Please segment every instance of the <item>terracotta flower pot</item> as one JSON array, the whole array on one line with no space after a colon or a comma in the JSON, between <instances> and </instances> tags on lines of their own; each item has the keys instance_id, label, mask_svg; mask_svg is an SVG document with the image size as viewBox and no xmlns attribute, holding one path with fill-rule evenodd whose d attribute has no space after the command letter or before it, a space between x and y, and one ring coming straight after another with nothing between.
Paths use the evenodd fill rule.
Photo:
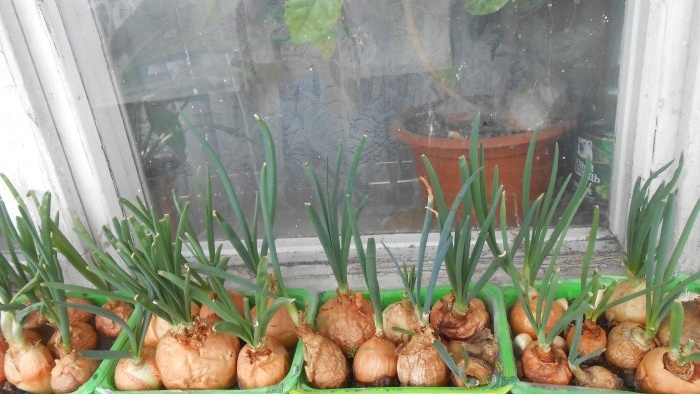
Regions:
<instances>
[{"instance_id":1,"label":"terracotta flower pot","mask_svg":"<svg viewBox=\"0 0 700 394\"><path fill-rule=\"evenodd\" d=\"M527 152L533 131L498 137L488 137L479 139L484 147L486 181L488 186L487 190L491 190L494 168L498 165L500 182L504 187L507 197L507 220L509 226L517 226L523 218L523 213L521 197L522 182ZM390 130L398 139L410 146L416 166L418 176L427 176L420 156L425 154L435 169L448 205L452 203L461 185L458 158L463 155L468 159L470 143L468 139L436 138L420 135L395 126ZM535 147L530 188L530 199L534 199L546 191L552 167L556 139L568 130L568 125L561 124L541 130Z\"/></svg>"}]
</instances>

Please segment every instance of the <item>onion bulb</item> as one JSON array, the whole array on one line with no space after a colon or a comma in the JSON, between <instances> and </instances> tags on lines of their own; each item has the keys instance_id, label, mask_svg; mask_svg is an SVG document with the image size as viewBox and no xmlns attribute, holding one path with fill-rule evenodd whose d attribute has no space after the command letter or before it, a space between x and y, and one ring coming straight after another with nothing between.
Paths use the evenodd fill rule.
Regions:
<instances>
[{"instance_id":1,"label":"onion bulb","mask_svg":"<svg viewBox=\"0 0 700 394\"><path fill-rule=\"evenodd\" d=\"M567 356L562 349L556 346L551 346L549 352L545 352L536 341L531 343L526 347L521 356L523 374L527 380L536 383L559 385L568 385L572 379L572 373L568 366L568 361Z\"/></svg>"},{"instance_id":2,"label":"onion bulb","mask_svg":"<svg viewBox=\"0 0 700 394\"><path fill-rule=\"evenodd\" d=\"M434 336L432 330L428 327L414 335L408 343L402 348L399 351L397 363L397 372L401 386L418 386L422 387L445 386L449 379L449 370L433 343Z\"/></svg>"},{"instance_id":3,"label":"onion bulb","mask_svg":"<svg viewBox=\"0 0 700 394\"><path fill-rule=\"evenodd\" d=\"M273 385L282 381L290 370L291 363L289 354L284 346L278 341L272 337L268 337L253 349L248 343L243 347L238 356L237 367L237 375L240 389L254 389Z\"/></svg>"},{"instance_id":4,"label":"onion bulb","mask_svg":"<svg viewBox=\"0 0 700 394\"><path fill-rule=\"evenodd\" d=\"M77 321L70 324L70 333L71 337L70 342L72 351L92 350L96 349L99 344L98 334L92 326L84 322ZM62 345L62 341L60 331L56 330L50 339L48 345L49 349L54 357L58 359L65 355L65 352Z\"/></svg>"},{"instance_id":5,"label":"onion bulb","mask_svg":"<svg viewBox=\"0 0 700 394\"><path fill-rule=\"evenodd\" d=\"M55 365L54 359L47 347L39 343L26 346L18 346L10 345L4 357L4 370L7 381L22 390L35 393L48 393L52 392L51 383L51 371Z\"/></svg>"},{"instance_id":6,"label":"onion bulb","mask_svg":"<svg viewBox=\"0 0 700 394\"><path fill-rule=\"evenodd\" d=\"M202 305L202 306L199 312L199 316L201 319L208 320L210 324L214 325L214 323L222 320L219 316L206 305ZM244 295L239 292L232 290L227 290L228 294L230 298L233 302L240 314L243 315L244 313Z\"/></svg>"},{"instance_id":7,"label":"onion bulb","mask_svg":"<svg viewBox=\"0 0 700 394\"><path fill-rule=\"evenodd\" d=\"M534 340L538 337L525 313L525 312L521 303L517 302L512 309L509 316L509 322L514 335L526 333ZM552 303L552 307L550 311L548 319L545 325L545 333L548 333L551 329L559 320L564 313L564 309L560 303ZM529 304L530 309L535 315L537 308L537 296L530 297Z\"/></svg>"},{"instance_id":8,"label":"onion bulb","mask_svg":"<svg viewBox=\"0 0 700 394\"><path fill-rule=\"evenodd\" d=\"M33 330L41 328L47 325L48 321L45 316L36 311L31 311L24 319L22 323L22 327L26 330Z\"/></svg>"},{"instance_id":9,"label":"onion bulb","mask_svg":"<svg viewBox=\"0 0 700 394\"><path fill-rule=\"evenodd\" d=\"M353 371L356 382L363 386L382 387L396 385L398 381L397 368L397 356L395 344L390 340L382 336L375 335L360 346L356 353L353 362Z\"/></svg>"},{"instance_id":10,"label":"onion bulb","mask_svg":"<svg viewBox=\"0 0 700 394\"><path fill-rule=\"evenodd\" d=\"M646 392L651 392L663 394L683 393L684 394L700 394L700 377L695 376L696 374L694 370L700 367L700 364L687 363L683 366L678 365L669 358L669 348L663 347L650 350L644 357L640 363L636 371L636 379L642 390Z\"/></svg>"},{"instance_id":11,"label":"onion bulb","mask_svg":"<svg viewBox=\"0 0 700 394\"><path fill-rule=\"evenodd\" d=\"M412 335L410 335L396 331L393 328L399 328L408 331L416 332L420 326L419 320L414 308L409 299L406 298L402 300L391 304L384 309L382 313L384 332L385 337L398 345L408 343Z\"/></svg>"},{"instance_id":12,"label":"onion bulb","mask_svg":"<svg viewBox=\"0 0 700 394\"><path fill-rule=\"evenodd\" d=\"M153 314L147 328L144 340L144 346L153 347L153 348L157 347L159 340L166 335L171 332L173 328L171 324L165 320ZM191 303L191 316L198 316L200 312L200 307L194 303Z\"/></svg>"},{"instance_id":13,"label":"onion bulb","mask_svg":"<svg viewBox=\"0 0 700 394\"><path fill-rule=\"evenodd\" d=\"M489 315L484 303L479 298L473 298L470 302L468 308L465 312L460 312L455 310L455 296L452 291L432 306L430 313L430 323L434 331L440 335L449 339L466 341L476 333L487 327L490 321Z\"/></svg>"},{"instance_id":14,"label":"onion bulb","mask_svg":"<svg viewBox=\"0 0 700 394\"><path fill-rule=\"evenodd\" d=\"M464 374L467 379L474 379L478 382L476 386L469 386L454 373L450 373L451 380L454 385L458 387L472 387L488 385L491 381L493 376L493 367L483 360L476 357L470 357L465 369L465 361L460 357L461 360L457 361L457 367L464 370Z\"/></svg>"},{"instance_id":15,"label":"onion bulb","mask_svg":"<svg viewBox=\"0 0 700 394\"><path fill-rule=\"evenodd\" d=\"M682 302L684 313L684 320L682 325L681 338L681 343L688 343L689 340L693 340L695 344L695 351L700 351L700 297L697 297L692 300ZM663 320L657 332L657 338L661 346L669 346L670 332L670 313Z\"/></svg>"},{"instance_id":16,"label":"onion bulb","mask_svg":"<svg viewBox=\"0 0 700 394\"><path fill-rule=\"evenodd\" d=\"M351 356L363 343L374 335L375 329L372 304L359 293L350 293L348 294L340 294L327 300L320 309L316 318L316 325L319 333L325 337L330 339L340 346L346 356Z\"/></svg>"},{"instance_id":17,"label":"onion bulb","mask_svg":"<svg viewBox=\"0 0 700 394\"><path fill-rule=\"evenodd\" d=\"M117 338L121 332L121 326L107 317L98 314L95 318L95 330L108 338ZM102 306L102 308L115 314L121 319L127 323L134 309L131 304L121 301L110 300Z\"/></svg>"},{"instance_id":18,"label":"onion bulb","mask_svg":"<svg viewBox=\"0 0 700 394\"><path fill-rule=\"evenodd\" d=\"M625 322L635 323L641 325L646 325L646 298L643 293L640 295L621 304L613 306L604 313L610 324L615 325ZM618 286L614 289L613 293L608 302L612 303L617 300L637 292L646 289L646 282L628 279L620 282Z\"/></svg>"},{"instance_id":19,"label":"onion bulb","mask_svg":"<svg viewBox=\"0 0 700 394\"><path fill-rule=\"evenodd\" d=\"M460 341L456 341L452 340L447 343L447 349L453 355L462 353L462 349L466 350L469 356L478 358L490 365L495 365L496 362L499 355L499 350L498 343L489 329L483 329L477 336L473 337L468 342ZM525 337L530 338L526 334Z\"/></svg>"},{"instance_id":20,"label":"onion bulb","mask_svg":"<svg viewBox=\"0 0 700 394\"><path fill-rule=\"evenodd\" d=\"M644 356L648 351L656 347L655 342L648 343L644 340L645 330L642 326L631 322L624 322L613 328L608 334L608 339L605 353L605 357L610 364L620 369L632 370L636 369Z\"/></svg>"},{"instance_id":21,"label":"onion bulb","mask_svg":"<svg viewBox=\"0 0 700 394\"><path fill-rule=\"evenodd\" d=\"M271 320L270 320L266 329L266 336L274 338L285 347L288 351L292 351L297 346L298 338L295 332L295 326L288 312L285 308L279 308L274 314ZM254 319L256 315L256 308L251 308L251 315ZM268 305L272 304L275 300L271 298L268 302Z\"/></svg>"},{"instance_id":22,"label":"onion bulb","mask_svg":"<svg viewBox=\"0 0 700 394\"><path fill-rule=\"evenodd\" d=\"M236 376L236 359L239 348L238 344L231 340L232 336L227 334L215 332L205 324L196 319L192 329L181 328L177 333L171 332L161 338L156 349L156 363L164 386L169 389L221 389L228 388L234 385Z\"/></svg>"},{"instance_id":23,"label":"onion bulb","mask_svg":"<svg viewBox=\"0 0 700 394\"><path fill-rule=\"evenodd\" d=\"M320 389L331 389L344 387L348 383L350 376L349 366L347 360L340 347L334 342L315 332L314 333L306 323L296 327L297 333L304 346L304 357L305 365L304 369L309 383L314 387Z\"/></svg>"},{"instance_id":24,"label":"onion bulb","mask_svg":"<svg viewBox=\"0 0 700 394\"><path fill-rule=\"evenodd\" d=\"M162 383L158 369L155 360L155 349L148 347L143 347L141 353L141 357L140 361L137 365L132 358L125 358L118 361L114 374L114 379L117 389L121 391L136 391L157 390L162 387Z\"/></svg>"},{"instance_id":25,"label":"onion bulb","mask_svg":"<svg viewBox=\"0 0 700 394\"><path fill-rule=\"evenodd\" d=\"M592 353L607 346L607 334L604 329L589 319L584 319L578 349L578 353L582 356L584 356ZM566 334L566 342L567 348L571 348L574 339L575 331L575 327L572 325L568 327Z\"/></svg>"},{"instance_id":26,"label":"onion bulb","mask_svg":"<svg viewBox=\"0 0 700 394\"><path fill-rule=\"evenodd\" d=\"M100 361L79 356L77 352L73 351L57 360L55 366L52 370L50 376L51 387L54 393L68 393L74 391L87 382L97 369Z\"/></svg>"},{"instance_id":27,"label":"onion bulb","mask_svg":"<svg viewBox=\"0 0 700 394\"><path fill-rule=\"evenodd\" d=\"M624 390L622 379L605 367L599 365L595 365L587 368L583 368L577 367L572 369L575 379L576 386L612 390Z\"/></svg>"},{"instance_id":28,"label":"onion bulb","mask_svg":"<svg viewBox=\"0 0 700 394\"><path fill-rule=\"evenodd\" d=\"M69 321L70 324L77 322L83 322L91 325L93 324L95 315L94 314L81 309L78 309L69 307L67 309ZM93 305L91 301L85 298L71 297L66 298L66 302L70 303L88 305Z\"/></svg>"},{"instance_id":29,"label":"onion bulb","mask_svg":"<svg viewBox=\"0 0 700 394\"><path fill-rule=\"evenodd\" d=\"M9 346L8 345L4 338L5 337L0 336L0 386L1 386L5 383L6 379L4 371L4 364L5 354Z\"/></svg>"}]
</instances>

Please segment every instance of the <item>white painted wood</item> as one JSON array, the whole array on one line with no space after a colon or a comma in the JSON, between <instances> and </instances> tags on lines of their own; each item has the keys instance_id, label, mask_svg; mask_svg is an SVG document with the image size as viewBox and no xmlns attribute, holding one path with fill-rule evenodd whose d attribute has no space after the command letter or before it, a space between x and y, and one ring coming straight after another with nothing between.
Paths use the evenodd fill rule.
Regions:
<instances>
[{"instance_id":1,"label":"white painted wood","mask_svg":"<svg viewBox=\"0 0 700 394\"><path fill-rule=\"evenodd\" d=\"M700 152L698 134L700 107L697 96L700 91L700 81L697 75L697 64L700 45L696 38L700 21L700 5L696 2L667 0L646 2L628 2L624 34L619 99L616 127L617 132L610 215L610 229L623 243L626 229L627 211L632 186L637 176L645 176L669 161L680 157L681 152L685 153L686 163L679 185L676 236L678 236L695 202L700 196L700 175L698 163ZM688 257L700 254L700 226L696 224L694 233L688 243L685 257L681 264L681 270L688 272L694 272L700 269L700 262Z\"/></svg>"}]
</instances>

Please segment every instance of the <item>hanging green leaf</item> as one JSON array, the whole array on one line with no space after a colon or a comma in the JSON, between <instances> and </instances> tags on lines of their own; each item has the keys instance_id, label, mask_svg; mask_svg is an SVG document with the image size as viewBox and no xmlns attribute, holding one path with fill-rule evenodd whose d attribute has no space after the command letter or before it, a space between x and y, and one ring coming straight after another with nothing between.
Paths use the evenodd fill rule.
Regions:
<instances>
[{"instance_id":1,"label":"hanging green leaf","mask_svg":"<svg viewBox=\"0 0 700 394\"><path fill-rule=\"evenodd\" d=\"M335 51L337 45L336 34L333 30L324 36L312 42L317 51L321 54L324 59L329 60L333 55Z\"/></svg>"},{"instance_id":2,"label":"hanging green leaf","mask_svg":"<svg viewBox=\"0 0 700 394\"><path fill-rule=\"evenodd\" d=\"M343 3L343 0L285 0L285 22L288 28L291 40L294 45L311 42L315 42L322 38L327 37L329 33L333 31L340 17Z\"/></svg>"},{"instance_id":3,"label":"hanging green leaf","mask_svg":"<svg viewBox=\"0 0 700 394\"><path fill-rule=\"evenodd\" d=\"M476 16L487 15L498 11L505 6L508 2L508 0L465 0L465 7L468 13Z\"/></svg>"}]
</instances>

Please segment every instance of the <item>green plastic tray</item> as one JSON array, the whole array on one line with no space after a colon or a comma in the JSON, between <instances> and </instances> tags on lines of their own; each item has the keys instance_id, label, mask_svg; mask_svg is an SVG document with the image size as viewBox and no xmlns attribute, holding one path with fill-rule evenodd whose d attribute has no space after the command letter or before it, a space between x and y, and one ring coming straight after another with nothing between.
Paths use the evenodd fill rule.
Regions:
<instances>
[{"instance_id":1,"label":"green plastic tray","mask_svg":"<svg viewBox=\"0 0 700 394\"><path fill-rule=\"evenodd\" d=\"M497 394L509 392L516 377L516 368L512 348L502 295L499 289L493 285L487 284L478 296L485 304L491 315L493 322L494 334L499 343L499 353L500 371L495 373L492 383L487 386L469 389L454 387L422 387L346 388L327 390L317 389L309 385L304 372L302 371L299 387L293 392L320 392L349 393L366 392L389 393L398 392L443 393L459 391L466 391L476 393L490 393ZM403 296L403 290L386 290L381 292L381 300L384 307L394 302L401 300ZM435 288L434 301L439 300L451 290L447 285ZM334 290L320 294L320 302L322 303L336 294ZM368 294L362 294L367 298Z\"/></svg>"},{"instance_id":2,"label":"green plastic tray","mask_svg":"<svg viewBox=\"0 0 700 394\"><path fill-rule=\"evenodd\" d=\"M247 393L286 393L296 386L303 366L303 344L299 342L295 350L292 360L289 373L281 382L275 385L256 389L250 389L244 390L233 388L225 390L193 390L193 392L204 394L210 394L226 392ZM97 393L110 393L114 392L123 393L182 393L188 391L178 390L170 390L132 391L121 391L117 390L114 382L114 371L116 367L117 360L105 370L95 389ZM302 308L308 305L306 320L311 323L315 318L318 305L318 298L316 294L303 289L289 289L290 296L296 299L297 306Z\"/></svg>"},{"instance_id":3,"label":"green plastic tray","mask_svg":"<svg viewBox=\"0 0 700 394\"><path fill-rule=\"evenodd\" d=\"M545 394L583 392L595 394L620 394L627 393L632 394L636 392L596 389L574 386L561 386L531 383L516 378L512 393L517 394L537 394L541 393ZM580 295L580 279L566 279L559 282L556 293L556 298L565 298L570 299ZM513 288L512 284L501 287L505 303L506 311L509 311L517 301L517 296ZM616 276L605 276L603 279L604 283L610 283L616 280L622 280L626 277ZM700 283L696 283L687 289L696 292L700 290ZM507 329L510 337L510 328L508 325ZM510 356L514 359L514 354Z\"/></svg>"}]
</instances>

